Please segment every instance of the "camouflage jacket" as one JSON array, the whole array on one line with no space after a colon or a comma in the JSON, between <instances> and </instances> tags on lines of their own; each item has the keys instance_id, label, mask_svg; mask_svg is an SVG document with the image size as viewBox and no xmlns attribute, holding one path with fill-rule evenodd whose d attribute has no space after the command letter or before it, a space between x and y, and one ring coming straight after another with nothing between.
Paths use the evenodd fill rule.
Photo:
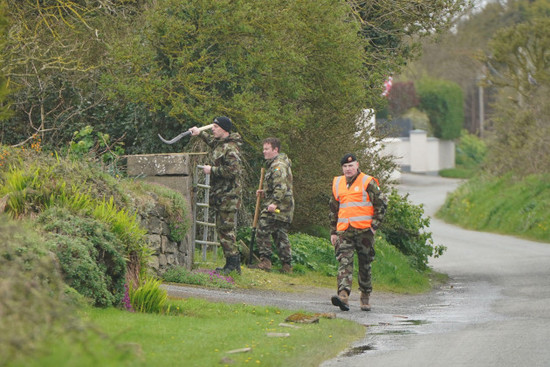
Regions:
<instances>
[{"instance_id":1,"label":"camouflage jacket","mask_svg":"<svg viewBox=\"0 0 550 367\"><path fill-rule=\"evenodd\" d=\"M371 180L366 190L373 205L374 209L373 221L371 225L374 230L377 230L381 223L385 215L387 204L385 199L378 185L375 180ZM330 222L330 230L331 234L336 234L336 230L339 208L339 203L331 193L329 218ZM356 175L347 180L348 185L354 182L360 172L358 171ZM354 228L350 226L349 228Z\"/></svg>"},{"instance_id":2,"label":"camouflage jacket","mask_svg":"<svg viewBox=\"0 0 550 367\"><path fill-rule=\"evenodd\" d=\"M217 207L230 205L235 205L238 209L242 195L242 184L243 164L240 149L243 142L241 136L237 133L231 133L226 139L218 139L207 133L201 132L199 135L211 149L208 158L207 164L212 166L211 174L210 205ZM232 204L228 202L233 200Z\"/></svg>"},{"instance_id":3,"label":"camouflage jacket","mask_svg":"<svg viewBox=\"0 0 550 367\"><path fill-rule=\"evenodd\" d=\"M293 185L293 179L291 167L292 163L285 153L279 153L276 157L265 162L266 170L263 188L265 196L264 196L262 216L273 215L276 220L291 223L293 218L294 210ZM266 208L271 204L275 204L280 211L277 213L269 213Z\"/></svg>"}]
</instances>

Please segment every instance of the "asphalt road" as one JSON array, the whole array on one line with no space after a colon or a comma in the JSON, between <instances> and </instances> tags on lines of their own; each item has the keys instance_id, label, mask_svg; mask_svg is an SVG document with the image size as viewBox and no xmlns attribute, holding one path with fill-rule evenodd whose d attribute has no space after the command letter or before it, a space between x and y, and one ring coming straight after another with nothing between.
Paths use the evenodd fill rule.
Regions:
<instances>
[{"instance_id":1,"label":"asphalt road","mask_svg":"<svg viewBox=\"0 0 550 367\"><path fill-rule=\"evenodd\" d=\"M450 282L428 294L418 295L398 295L373 292L371 298L372 312L364 312L359 309L358 291L352 290L350 312L342 312L330 304L330 297L335 290L319 290L309 293L279 293L273 292L208 290L191 287L167 286L169 293L174 296L207 298L214 301L239 302L318 312L336 312L338 317L349 319L367 326L365 336L336 358L324 362L321 367L385 366L550 366L550 244L523 240L512 237L464 230L432 218L430 227L435 243L447 246L448 250L441 258L431 259L430 263L435 270L450 275ZM444 201L446 194L456 188L460 181L425 175L403 174L399 188L402 193L409 193L411 202L424 205L426 215L432 216Z\"/></svg>"}]
</instances>

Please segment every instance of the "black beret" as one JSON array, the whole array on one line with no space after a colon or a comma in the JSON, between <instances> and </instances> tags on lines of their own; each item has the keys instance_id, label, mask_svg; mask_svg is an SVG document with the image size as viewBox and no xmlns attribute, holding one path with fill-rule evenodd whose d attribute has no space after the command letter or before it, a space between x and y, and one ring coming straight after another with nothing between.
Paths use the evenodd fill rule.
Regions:
<instances>
[{"instance_id":1,"label":"black beret","mask_svg":"<svg viewBox=\"0 0 550 367\"><path fill-rule=\"evenodd\" d=\"M232 123L230 119L228 117L222 116L220 117L215 118L213 122L219 126L224 130L228 132L231 132L232 127Z\"/></svg>"},{"instance_id":2,"label":"black beret","mask_svg":"<svg viewBox=\"0 0 550 367\"><path fill-rule=\"evenodd\" d=\"M352 162L357 161L356 155L349 153L345 155L344 155L341 160L341 165L343 165L347 163L351 163Z\"/></svg>"}]
</instances>

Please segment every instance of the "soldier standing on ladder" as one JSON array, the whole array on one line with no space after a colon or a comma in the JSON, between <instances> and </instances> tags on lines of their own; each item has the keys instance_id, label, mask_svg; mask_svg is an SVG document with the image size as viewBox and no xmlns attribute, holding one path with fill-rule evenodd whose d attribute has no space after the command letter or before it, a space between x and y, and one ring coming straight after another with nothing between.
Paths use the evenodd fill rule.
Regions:
<instances>
[{"instance_id":1,"label":"soldier standing on ladder","mask_svg":"<svg viewBox=\"0 0 550 367\"><path fill-rule=\"evenodd\" d=\"M222 247L226 263L224 267L215 270L226 275L233 271L241 273L240 256L236 241L236 228L237 212L241 204L242 188L241 182L243 166L240 150L243 141L240 135L235 132L231 133L232 123L228 117L223 116L213 119L212 134L201 132L198 127L193 127L189 130L193 136L199 136L210 147L209 164L204 166L204 172L211 175L211 187L209 201L210 206L215 210L215 221L217 234Z\"/></svg>"}]
</instances>

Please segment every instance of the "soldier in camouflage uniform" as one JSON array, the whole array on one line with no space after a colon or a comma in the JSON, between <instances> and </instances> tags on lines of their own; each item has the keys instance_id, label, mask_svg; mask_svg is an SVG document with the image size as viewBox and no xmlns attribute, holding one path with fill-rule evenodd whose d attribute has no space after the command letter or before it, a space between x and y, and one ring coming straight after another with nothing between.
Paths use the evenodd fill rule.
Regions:
<instances>
[{"instance_id":1,"label":"soldier in camouflage uniform","mask_svg":"<svg viewBox=\"0 0 550 367\"><path fill-rule=\"evenodd\" d=\"M339 265L337 280L338 291L336 296L332 297L331 302L343 311L349 311L349 297L352 285L354 250L358 256L358 278L361 306L361 310L370 311L371 307L369 300L372 289L371 276L371 264L375 257L374 240L374 234L384 217L386 209L386 202L381 193L377 179L360 172L356 157L352 154L346 154L341 161L342 168L344 175L335 177L333 181L333 193L330 203L330 216L331 242L335 248L335 252Z\"/></svg>"},{"instance_id":2,"label":"soldier in camouflage uniform","mask_svg":"<svg viewBox=\"0 0 550 367\"><path fill-rule=\"evenodd\" d=\"M265 160L266 170L263 190L258 190L257 194L263 197L264 208L261 213L258 223L258 227L256 236L260 258L260 263L251 267L271 271L272 244L271 239L272 236L278 250L278 254L282 264L282 273L292 273L291 260L291 247L287 233L293 218L294 209L293 186L293 180L291 168L291 161L285 153L280 153L281 142L276 138L268 138L263 141L263 152Z\"/></svg>"},{"instance_id":3,"label":"soldier in camouflage uniform","mask_svg":"<svg viewBox=\"0 0 550 367\"><path fill-rule=\"evenodd\" d=\"M240 150L243 140L237 132L231 133L232 123L228 117L222 116L213 120L212 135L199 131L197 127L190 128L192 135L198 135L211 149L209 156L209 164L204 166L204 172L211 175L211 187L209 201L210 205L215 211L215 219L217 234L223 250L226 263L224 267L215 269L226 274L235 271L241 274L240 255L236 243L236 216L241 203L242 191L241 181L243 166Z\"/></svg>"}]
</instances>

